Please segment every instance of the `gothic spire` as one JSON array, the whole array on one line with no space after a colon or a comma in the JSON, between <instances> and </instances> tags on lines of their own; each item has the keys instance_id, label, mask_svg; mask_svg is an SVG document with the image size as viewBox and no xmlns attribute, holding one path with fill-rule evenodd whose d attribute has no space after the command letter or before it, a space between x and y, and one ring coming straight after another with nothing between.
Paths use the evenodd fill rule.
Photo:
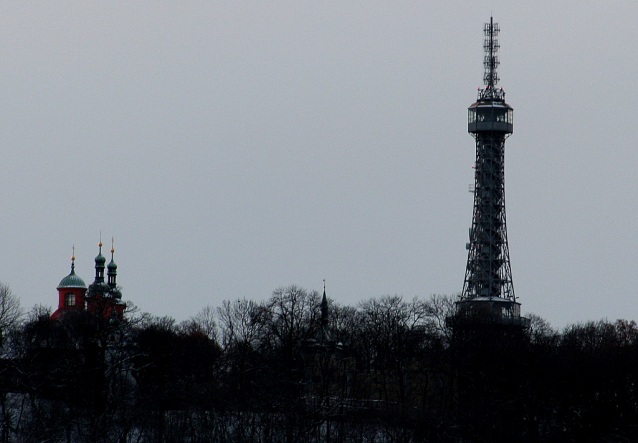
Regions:
<instances>
[{"instance_id":1,"label":"gothic spire","mask_svg":"<svg viewBox=\"0 0 638 443\"><path fill-rule=\"evenodd\" d=\"M328 302L327 301L326 291L325 278L323 281L324 285L323 294L321 305L321 323L323 330L327 327L329 320Z\"/></svg>"}]
</instances>

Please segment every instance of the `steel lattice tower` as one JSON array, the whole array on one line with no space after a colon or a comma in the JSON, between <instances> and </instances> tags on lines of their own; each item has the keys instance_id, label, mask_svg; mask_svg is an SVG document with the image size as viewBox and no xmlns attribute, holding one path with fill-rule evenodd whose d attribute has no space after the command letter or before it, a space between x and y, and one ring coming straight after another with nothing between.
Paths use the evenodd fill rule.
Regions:
<instances>
[{"instance_id":1,"label":"steel lattice tower","mask_svg":"<svg viewBox=\"0 0 638 443\"><path fill-rule=\"evenodd\" d=\"M497 55L499 47L498 39L499 27L490 17L490 22L485 24L484 57L484 80L485 88L479 90L477 101L468 108L468 131L476 140L476 154L473 214L468 246L468 257L463 290L460 299L457 303L457 316L461 318L470 316L519 324L527 320L520 317L520 305L516 300L512 280L506 224L504 173L504 161L505 141L513 131L513 109L505 101L505 93L502 88L496 88L499 78L497 72L499 61Z\"/></svg>"}]
</instances>

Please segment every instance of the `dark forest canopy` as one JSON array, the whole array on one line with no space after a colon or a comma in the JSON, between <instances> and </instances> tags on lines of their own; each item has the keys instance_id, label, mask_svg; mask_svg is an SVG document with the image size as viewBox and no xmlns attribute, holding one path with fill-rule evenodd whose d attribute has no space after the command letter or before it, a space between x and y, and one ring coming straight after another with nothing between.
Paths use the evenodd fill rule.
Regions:
<instances>
[{"instance_id":1,"label":"dark forest canopy","mask_svg":"<svg viewBox=\"0 0 638 443\"><path fill-rule=\"evenodd\" d=\"M72 312L61 321L50 320L50 311L40 307L20 317L18 302L4 285L0 294L0 326L3 340L0 373L0 442L342 442L378 443L445 442L586 442L636 441L638 435L638 327L634 321L599 321L572 325L559 332L535 315L530 330L517 334L496 330L461 335L449 329L446 320L454 306L452 297L433 296L426 300L387 296L369 299L353 307L329 302L329 310L322 310L320 293L293 286L277 289L267 301L239 299L206 308L186 322L130 311L123 321L111 321L94 313Z\"/></svg>"}]
</instances>

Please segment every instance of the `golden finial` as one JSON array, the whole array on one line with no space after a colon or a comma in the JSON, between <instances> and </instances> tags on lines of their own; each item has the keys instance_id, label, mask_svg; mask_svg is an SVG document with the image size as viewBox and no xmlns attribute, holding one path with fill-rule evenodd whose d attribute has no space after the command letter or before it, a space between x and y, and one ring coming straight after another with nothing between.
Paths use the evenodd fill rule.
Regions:
<instances>
[{"instance_id":1,"label":"golden finial","mask_svg":"<svg viewBox=\"0 0 638 443\"><path fill-rule=\"evenodd\" d=\"M112 245L111 252L113 255L114 251L114 239L112 236Z\"/></svg>"}]
</instances>

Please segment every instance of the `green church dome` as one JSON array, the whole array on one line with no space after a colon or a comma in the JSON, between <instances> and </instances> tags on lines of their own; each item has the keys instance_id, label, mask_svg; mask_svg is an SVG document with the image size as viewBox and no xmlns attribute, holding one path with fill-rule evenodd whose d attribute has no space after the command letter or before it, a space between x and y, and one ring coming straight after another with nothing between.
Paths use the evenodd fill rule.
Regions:
<instances>
[{"instance_id":1,"label":"green church dome","mask_svg":"<svg viewBox=\"0 0 638 443\"><path fill-rule=\"evenodd\" d=\"M96 266L100 265L103 268L106 262L106 258L102 255L101 250L98 255L95 259Z\"/></svg>"},{"instance_id":2,"label":"green church dome","mask_svg":"<svg viewBox=\"0 0 638 443\"><path fill-rule=\"evenodd\" d=\"M74 266L73 266L70 274L62 279L58 285L57 289L66 288L82 288L86 289L87 287L84 281L80 277L75 274Z\"/></svg>"}]
</instances>

